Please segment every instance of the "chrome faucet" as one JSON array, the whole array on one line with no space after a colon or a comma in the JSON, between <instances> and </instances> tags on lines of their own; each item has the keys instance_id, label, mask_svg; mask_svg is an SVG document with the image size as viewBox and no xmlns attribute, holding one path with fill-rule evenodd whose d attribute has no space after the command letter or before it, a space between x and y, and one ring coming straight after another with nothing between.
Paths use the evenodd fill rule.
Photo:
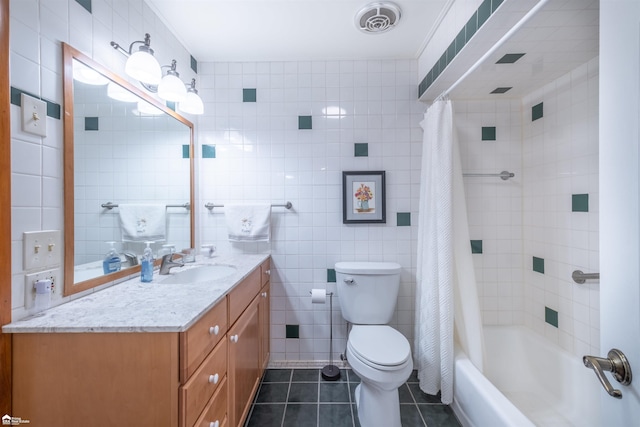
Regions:
<instances>
[{"instance_id":1,"label":"chrome faucet","mask_svg":"<svg viewBox=\"0 0 640 427\"><path fill-rule=\"evenodd\" d=\"M159 272L160 275L167 275L170 273L170 269L174 267L184 267L184 262L174 261L173 258L174 253L170 253L162 256L162 260Z\"/></svg>"},{"instance_id":2,"label":"chrome faucet","mask_svg":"<svg viewBox=\"0 0 640 427\"><path fill-rule=\"evenodd\" d=\"M138 265L138 259L136 255L132 253L128 252L125 252L124 255L126 259L130 266L133 266Z\"/></svg>"}]
</instances>

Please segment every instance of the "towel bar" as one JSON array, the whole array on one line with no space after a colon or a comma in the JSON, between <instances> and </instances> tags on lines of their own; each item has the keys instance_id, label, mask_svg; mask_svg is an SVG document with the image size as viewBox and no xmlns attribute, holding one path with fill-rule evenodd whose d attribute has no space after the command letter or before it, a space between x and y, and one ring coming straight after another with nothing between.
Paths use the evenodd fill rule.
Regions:
<instances>
[{"instance_id":1,"label":"towel bar","mask_svg":"<svg viewBox=\"0 0 640 427\"><path fill-rule=\"evenodd\" d=\"M283 207L287 209L291 209L292 207L292 203L288 201L284 204L271 204L271 207ZM210 202L209 202L204 205L206 209L212 210L213 208L220 207L224 207L224 204L217 204L217 205Z\"/></svg>"}]
</instances>

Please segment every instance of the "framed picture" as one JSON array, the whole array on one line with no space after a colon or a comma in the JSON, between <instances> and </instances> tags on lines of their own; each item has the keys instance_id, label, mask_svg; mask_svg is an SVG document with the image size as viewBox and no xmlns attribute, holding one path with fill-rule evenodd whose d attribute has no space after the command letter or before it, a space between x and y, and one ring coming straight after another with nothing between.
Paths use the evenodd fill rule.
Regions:
<instances>
[{"instance_id":1,"label":"framed picture","mask_svg":"<svg viewBox=\"0 0 640 427\"><path fill-rule=\"evenodd\" d=\"M385 171L345 171L343 174L343 223L347 224L352 223L386 223L385 180Z\"/></svg>"}]
</instances>

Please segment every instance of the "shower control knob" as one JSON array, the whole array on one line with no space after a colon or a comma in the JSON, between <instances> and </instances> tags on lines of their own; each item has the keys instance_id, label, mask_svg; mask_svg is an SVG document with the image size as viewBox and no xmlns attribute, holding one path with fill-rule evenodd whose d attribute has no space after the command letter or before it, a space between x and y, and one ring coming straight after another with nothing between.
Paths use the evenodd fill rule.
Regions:
<instances>
[{"instance_id":1,"label":"shower control knob","mask_svg":"<svg viewBox=\"0 0 640 427\"><path fill-rule=\"evenodd\" d=\"M618 399L622 399L622 393L619 389L614 389L604 374L605 371L610 372L616 380L623 385L627 385L631 384L632 376L630 365L625 355L619 349L611 349L608 353L607 358L603 358L587 355L583 356L583 362L585 367L593 369L598 379L609 395Z\"/></svg>"}]
</instances>

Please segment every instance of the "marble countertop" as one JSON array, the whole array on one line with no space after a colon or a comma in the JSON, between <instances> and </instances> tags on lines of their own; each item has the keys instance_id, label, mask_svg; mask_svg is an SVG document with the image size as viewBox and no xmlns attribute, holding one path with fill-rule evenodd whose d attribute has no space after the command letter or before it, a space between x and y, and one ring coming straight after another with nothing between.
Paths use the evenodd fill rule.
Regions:
<instances>
[{"instance_id":1,"label":"marble countertop","mask_svg":"<svg viewBox=\"0 0 640 427\"><path fill-rule=\"evenodd\" d=\"M198 258L195 263L190 263L182 267L171 268L171 275L161 276L155 271L153 281L149 283L141 283L139 276L129 280L44 311L35 315L5 325L1 330L5 333L78 333L149 332L184 332L257 267L268 258L270 254L235 254L233 255L217 255L212 258ZM211 264L230 265L236 267L236 272L222 279L203 282L183 284L163 284L163 280L183 271Z\"/></svg>"}]
</instances>

